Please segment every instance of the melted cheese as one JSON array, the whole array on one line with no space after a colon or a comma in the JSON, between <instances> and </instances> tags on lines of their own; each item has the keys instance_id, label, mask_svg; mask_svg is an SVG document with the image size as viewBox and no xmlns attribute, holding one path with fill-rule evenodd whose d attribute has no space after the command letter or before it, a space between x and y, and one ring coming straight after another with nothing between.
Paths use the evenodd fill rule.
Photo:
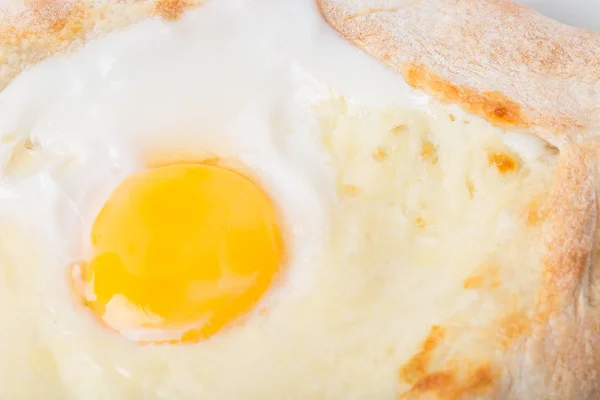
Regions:
<instances>
[{"instance_id":1,"label":"melted cheese","mask_svg":"<svg viewBox=\"0 0 600 400\"><path fill-rule=\"evenodd\" d=\"M327 271L326 283L318 292L336 294L336 304L351 308L355 328L377 333L377 339L368 341L369 350L383 359L377 366L381 374L398 366L398 390L407 397L424 393L482 394L490 390L509 349L528 334L542 271L540 237L543 215L543 202L550 188L556 158L539 140L512 133L504 133L455 109L431 103L426 112L413 109L356 109L340 99L324 106L324 125L331 131L328 140L338 171L338 189L342 202L331 246L336 257L328 264L337 266L337 271ZM348 277L347 290L337 283L341 274ZM428 386L429 379L438 383Z\"/></svg>"}]
</instances>

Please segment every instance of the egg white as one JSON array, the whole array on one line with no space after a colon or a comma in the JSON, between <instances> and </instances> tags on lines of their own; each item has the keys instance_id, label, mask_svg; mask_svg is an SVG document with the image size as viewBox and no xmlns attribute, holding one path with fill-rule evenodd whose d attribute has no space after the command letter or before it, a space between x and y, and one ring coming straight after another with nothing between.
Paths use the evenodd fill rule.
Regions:
<instances>
[{"instance_id":1,"label":"egg white","mask_svg":"<svg viewBox=\"0 0 600 400\"><path fill-rule=\"evenodd\" d=\"M385 139L393 121L385 122L382 109L402 110L394 118L413 124L418 134L418 113L429 113L429 125L436 133L447 131L447 112L462 116L460 110L438 106L429 97L409 89L399 77L345 42L323 22L313 2L297 0L214 1L174 22L150 20L92 42L76 54L53 58L23 73L0 94L0 158L4 167L0 190L0 321L10 321L0 334L0 398L55 399L187 398L194 399L393 398L398 390L397 370L432 322L446 312L443 295L424 312L401 301L428 275L413 276L411 281L389 266L393 256L410 266L419 261L398 254L400 248L416 257L426 254L427 238L418 237L424 253L412 254L409 245L369 247L364 232L387 232L390 241L412 238L405 214L394 211L387 224L383 208L375 199L406 197L410 207L411 186L404 192L381 190L379 176L371 164L371 147ZM145 167L148 155L164 152L230 159L249 168L280 209L290 261L259 307L240 324L234 324L207 341L185 346L140 346L101 326L90 312L76 302L67 275L69 264L86 258L90 226L112 190L128 175ZM340 180L371 188L376 195L362 203L340 198L338 191ZM511 136L520 156L538 161L541 145ZM477 128L484 132L474 147L499 140L499 132L481 121L461 141L475 136ZM337 118L341 111L324 112L332 98L343 97L355 116ZM481 212L493 213L505 204L483 202ZM409 337L403 336L408 320L417 324ZM350 148L361 157L342 161ZM370 266L386 266L375 273L364 270ZM459 146L446 137L448 149ZM393 352L407 342L406 350ZM433 289L428 298L437 298Z\"/></svg>"}]
</instances>

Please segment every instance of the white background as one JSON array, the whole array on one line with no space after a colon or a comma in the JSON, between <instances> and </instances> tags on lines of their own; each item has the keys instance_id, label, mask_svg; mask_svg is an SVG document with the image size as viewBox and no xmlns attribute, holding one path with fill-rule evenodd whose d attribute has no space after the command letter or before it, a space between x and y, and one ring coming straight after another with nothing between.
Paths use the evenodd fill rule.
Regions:
<instances>
[{"instance_id":1,"label":"white background","mask_svg":"<svg viewBox=\"0 0 600 400\"><path fill-rule=\"evenodd\" d=\"M552 18L564 23L572 25L600 31L600 0L515 0L518 2L532 7ZM479 0L483 2L488 0Z\"/></svg>"}]
</instances>

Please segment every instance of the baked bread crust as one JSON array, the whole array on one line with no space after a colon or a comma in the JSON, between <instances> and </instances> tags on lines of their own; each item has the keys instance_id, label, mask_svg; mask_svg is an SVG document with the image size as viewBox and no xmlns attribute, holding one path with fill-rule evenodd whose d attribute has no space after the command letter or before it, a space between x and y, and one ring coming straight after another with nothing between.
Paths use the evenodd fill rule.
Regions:
<instances>
[{"instance_id":1,"label":"baked bread crust","mask_svg":"<svg viewBox=\"0 0 600 400\"><path fill-rule=\"evenodd\" d=\"M473 387L494 386L493 397L505 399L600 399L600 292L598 263L600 214L598 202L600 183L598 158L600 143L595 137L600 131L600 34L565 26L506 0L317 0L326 20L345 37L370 54L401 72L409 84L431 94L440 100L455 103L495 124L539 136L560 150L560 162L551 196L546 201L543 239L546 245L545 270L533 327L517 350L505 355L505 369L502 378L480 369L474 376ZM110 2L87 0L31 0L25 8L0 11L0 91L23 69L51 55L77 49L90 39L106 32L125 27L149 16L177 19L186 8L201 4L203 0L149 0ZM477 396L475 391L445 390L448 380L442 375L429 375L428 380L416 383L402 398L457 398Z\"/></svg>"},{"instance_id":2,"label":"baked bread crust","mask_svg":"<svg viewBox=\"0 0 600 400\"><path fill-rule=\"evenodd\" d=\"M522 343L505 356L503 378L494 380L494 397L504 399L600 399L600 293L598 257L600 250L599 159L600 141L596 138L600 131L600 34L563 25L509 0L478 1L472 0L317 0L324 18L348 40L369 54L400 72L411 86L424 90L441 101L454 103L498 126L539 136L560 151L560 159L551 195L545 202L543 240L545 244L543 283L539 291L533 327ZM445 398L447 381L433 378L425 388L414 385L412 390L400 398ZM469 397L469 393L461 393L456 397Z\"/></svg>"},{"instance_id":3,"label":"baked bread crust","mask_svg":"<svg viewBox=\"0 0 600 400\"><path fill-rule=\"evenodd\" d=\"M21 7L16 6L10 9L0 7L0 91L22 70L54 54L76 50L89 40L102 34L124 28L149 16L161 17L170 20L179 18L185 10L203 4L205 0L128 0L115 2L111 1L79 0L29 0Z\"/></svg>"},{"instance_id":4,"label":"baked bread crust","mask_svg":"<svg viewBox=\"0 0 600 400\"><path fill-rule=\"evenodd\" d=\"M600 129L600 90L598 77L600 70L600 34L560 24L510 0L481 1L475 0L393 0L319 0L320 7L327 21L346 38L373 56L400 71L410 85L428 92L441 100L459 104L496 124L515 128L528 128L557 146L567 138L592 135Z\"/></svg>"}]
</instances>

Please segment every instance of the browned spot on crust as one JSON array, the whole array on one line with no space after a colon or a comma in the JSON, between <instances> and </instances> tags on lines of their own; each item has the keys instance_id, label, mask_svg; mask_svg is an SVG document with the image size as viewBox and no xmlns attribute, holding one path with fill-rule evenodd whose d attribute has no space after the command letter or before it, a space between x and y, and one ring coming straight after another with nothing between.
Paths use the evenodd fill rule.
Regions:
<instances>
[{"instance_id":1,"label":"browned spot on crust","mask_svg":"<svg viewBox=\"0 0 600 400\"><path fill-rule=\"evenodd\" d=\"M154 11L155 14L160 16L167 20L174 20L179 19L182 15L186 8L190 7L191 5L190 1L186 0L157 0L155 4Z\"/></svg>"},{"instance_id":2,"label":"browned spot on crust","mask_svg":"<svg viewBox=\"0 0 600 400\"><path fill-rule=\"evenodd\" d=\"M450 388L455 385L456 378L454 374L450 372L441 371L432 373L425 376L416 383L413 387L411 391L417 393L425 393L433 391L445 391L444 388Z\"/></svg>"},{"instance_id":3,"label":"browned spot on crust","mask_svg":"<svg viewBox=\"0 0 600 400\"><path fill-rule=\"evenodd\" d=\"M401 379L407 383L414 384L424 377L431 361L433 353L445 336L445 329L439 326L433 326L430 331L429 334L421 346L421 350L408 361L405 365L400 368L399 374Z\"/></svg>"},{"instance_id":4,"label":"browned spot on crust","mask_svg":"<svg viewBox=\"0 0 600 400\"><path fill-rule=\"evenodd\" d=\"M453 122L457 119L455 117L451 112L449 115L450 120Z\"/></svg>"},{"instance_id":5,"label":"browned spot on crust","mask_svg":"<svg viewBox=\"0 0 600 400\"><path fill-rule=\"evenodd\" d=\"M80 2L69 2L54 0L32 0L29 5L30 9L35 16L36 20L41 21L37 28L46 28L55 32L60 32L69 26L76 31L80 31L83 26L84 9Z\"/></svg>"},{"instance_id":6,"label":"browned spot on crust","mask_svg":"<svg viewBox=\"0 0 600 400\"><path fill-rule=\"evenodd\" d=\"M84 29L83 21L84 15L84 10L81 8L75 7L63 18L58 19L55 23L50 26L50 29L56 33L59 40L65 40L69 41L81 35Z\"/></svg>"},{"instance_id":7,"label":"browned spot on crust","mask_svg":"<svg viewBox=\"0 0 600 400\"><path fill-rule=\"evenodd\" d=\"M36 1L32 6L32 14L38 23L26 29L20 29L14 26L10 26L0 31L0 39L3 45L13 47L18 51L26 48L40 59L47 54L51 54L60 51L77 38L84 34L84 21L87 15L85 9L78 3L50 1Z\"/></svg>"},{"instance_id":8,"label":"browned spot on crust","mask_svg":"<svg viewBox=\"0 0 600 400\"><path fill-rule=\"evenodd\" d=\"M529 333L531 324L529 318L522 312L514 312L502 318L497 334L497 339L500 345L505 348L509 347L525 334Z\"/></svg>"},{"instance_id":9,"label":"browned spot on crust","mask_svg":"<svg viewBox=\"0 0 600 400\"><path fill-rule=\"evenodd\" d=\"M455 85L431 72L425 67L420 65L410 64L405 68L404 75L409 85L430 92L434 94L443 101L463 104L468 110L493 122L499 125L525 127L527 123L519 105L501 93L492 91L480 93L473 89L466 86L461 86Z\"/></svg>"},{"instance_id":10,"label":"browned spot on crust","mask_svg":"<svg viewBox=\"0 0 600 400\"><path fill-rule=\"evenodd\" d=\"M476 270L472 275L465 279L462 286L466 289L494 289L500 287L500 280L498 274L499 272L497 268L488 265L484 265Z\"/></svg>"},{"instance_id":11,"label":"browned spot on crust","mask_svg":"<svg viewBox=\"0 0 600 400\"><path fill-rule=\"evenodd\" d=\"M386 159L388 154L387 153L383 148L378 148L372 155L374 160L380 162Z\"/></svg>"},{"instance_id":12,"label":"browned spot on crust","mask_svg":"<svg viewBox=\"0 0 600 400\"><path fill-rule=\"evenodd\" d=\"M517 160L512 156L502 152L488 152L488 163L496 167L501 174L513 172L517 169L519 165Z\"/></svg>"},{"instance_id":13,"label":"browned spot on crust","mask_svg":"<svg viewBox=\"0 0 600 400\"><path fill-rule=\"evenodd\" d=\"M438 158L436 146L431 142L427 140L424 140L421 145L421 158L433 164L435 164L438 162Z\"/></svg>"},{"instance_id":14,"label":"browned spot on crust","mask_svg":"<svg viewBox=\"0 0 600 400\"><path fill-rule=\"evenodd\" d=\"M424 376L417 382L413 386L409 391L400 395L399 399L403 400L414 399L419 399L426 394L433 394L437 399L452 400L456 400L464 398L464 396L473 396L482 395L492 389L494 382L495 375L490 363L486 363L473 367L468 364L466 374L462 374L458 369L451 369L433 372Z\"/></svg>"},{"instance_id":15,"label":"browned spot on crust","mask_svg":"<svg viewBox=\"0 0 600 400\"><path fill-rule=\"evenodd\" d=\"M479 394L483 393L488 390L493 383L494 378L494 374L491 365L483 365L476 368L473 374L469 376L462 388L463 393L468 394Z\"/></svg>"}]
</instances>

